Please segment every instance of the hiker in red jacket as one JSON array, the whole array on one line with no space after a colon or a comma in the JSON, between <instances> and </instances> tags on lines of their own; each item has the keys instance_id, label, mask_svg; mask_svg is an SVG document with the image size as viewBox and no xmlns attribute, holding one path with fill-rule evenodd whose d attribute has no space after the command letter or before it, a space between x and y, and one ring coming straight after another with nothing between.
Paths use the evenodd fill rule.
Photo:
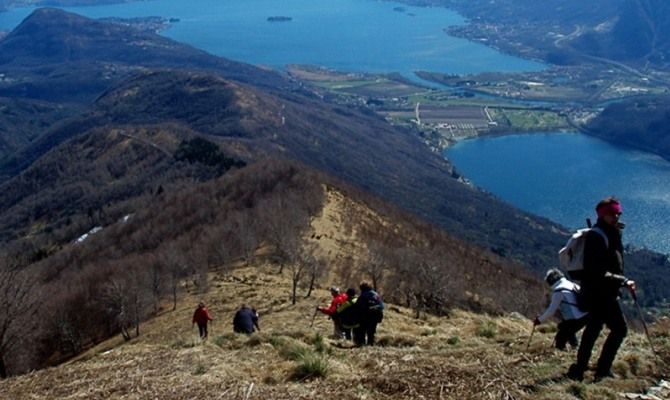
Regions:
<instances>
[{"instance_id":1,"label":"hiker in red jacket","mask_svg":"<svg viewBox=\"0 0 670 400\"><path fill-rule=\"evenodd\" d=\"M198 306L193 315L192 321L192 325L197 324L199 329L200 339L206 339L208 335L207 326L209 321L214 321L204 303L200 302Z\"/></svg>"},{"instance_id":2,"label":"hiker in red jacket","mask_svg":"<svg viewBox=\"0 0 670 400\"><path fill-rule=\"evenodd\" d=\"M330 316L332 320L334 325L334 329L333 334L334 338L339 339L343 338L343 332L340 319L337 313L337 309L339 305L347 301L349 299L345 293L341 293L339 288L333 286L329 289L333 298L329 307L327 308L321 307L316 308L323 313Z\"/></svg>"}]
</instances>

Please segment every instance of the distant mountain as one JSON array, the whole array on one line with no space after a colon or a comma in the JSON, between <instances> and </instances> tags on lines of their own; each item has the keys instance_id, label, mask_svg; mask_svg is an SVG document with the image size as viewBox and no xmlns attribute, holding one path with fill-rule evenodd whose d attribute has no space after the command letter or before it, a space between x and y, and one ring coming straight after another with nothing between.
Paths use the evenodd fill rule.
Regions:
<instances>
[{"instance_id":1,"label":"distant mountain","mask_svg":"<svg viewBox=\"0 0 670 400\"><path fill-rule=\"evenodd\" d=\"M382 118L356 110L333 105L299 95L284 94L280 96L226 80L214 75L196 72L163 71L146 73L123 83L100 98L91 112L55 126L16 157L15 173L22 172L2 185L4 193L0 200L3 209L19 206L47 184L48 176L34 171L42 162L42 157L61 159L53 162L68 164L69 160L60 158L70 151L62 151L57 156L53 149L70 145L68 141L96 130L125 129L155 126L157 130L166 123L186 131L205 136L219 143L227 153L249 160L270 155L299 160L389 200L459 235L505 255L537 265L561 242L560 228L546 221L529 216L479 191L462 184L453 178L450 165L410 134L391 127ZM520 245L510 245L519 241L513 231L526 232ZM546 248L544 255L536 248ZM46 171L58 170L50 167Z\"/></svg>"},{"instance_id":2,"label":"distant mountain","mask_svg":"<svg viewBox=\"0 0 670 400\"><path fill-rule=\"evenodd\" d=\"M94 20L58 9L44 8L35 11L10 33L0 41L0 66L7 77L0 84L0 96L21 97L63 102L88 102L99 96L104 90L146 68L184 68L214 71L228 78L276 89L289 87L290 83L274 72L217 57L153 33L139 31L126 25Z\"/></svg>"},{"instance_id":3,"label":"distant mountain","mask_svg":"<svg viewBox=\"0 0 670 400\"><path fill-rule=\"evenodd\" d=\"M486 36L492 42L507 49L514 49L518 52L555 63L571 63L583 61L584 56L605 58L617 61L642 65L648 62L662 68L670 66L670 3L664 0L596 0L592 1L570 0L549 0L540 2L531 0L500 0L492 1L474 0L404 0L412 4L446 6L457 10L469 18L472 28L453 27L455 33L474 39Z\"/></svg>"},{"instance_id":4,"label":"distant mountain","mask_svg":"<svg viewBox=\"0 0 670 400\"><path fill-rule=\"evenodd\" d=\"M660 96L627 100L609 105L606 109L587 125L588 133L613 143L628 146L657 154L670 161L670 96Z\"/></svg>"},{"instance_id":5,"label":"distant mountain","mask_svg":"<svg viewBox=\"0 0 670 400\"><path fill-rule=\"evenodd\" d=\"M21 79L48 87L51 81L68 83L73 94L66 98L87 109L76 116L52 124L1 166L6 178L0 187L0 232L4 240L28 236L48 236L56 226L67 226L68 219L119 204L158 190L158 186L211 176L211 171L177 162L174 155L181 140L200 136L218 145L225 155L251 162L267 156L294 159L343 180L402 207L458 237L499 254L520 261L540 272L554 263L556 251L564 243L566 231L558 225L520 211L491 196L456 180L449 163L426 147L412 133L392 127L382 118L367 110L330 104L294 89L295 85L273 72L217 58L156 36L141 36L153 68L142 64L142 52L125 37L139 33L56 10L38 10L0 44L3 59L12 73L30 72ZM89 70L82 92L92 87L102 88L93 104L77 98L80 81L70 79ZM104 151L106 142L113 148L134 145L127 159L111 161ZM210 68L191 67L184 54L199 56ZM106 43L123 43L129 53L116 49L107 54L99 49ZM41 23L64 43L48 37L40 28ZM125 71L106 80L110 66ZM50 49L41 64L39 49ZM160 69L162 53L170 70ZM50 95L51 103L67 105L71 102L56 102L56 96ZM63 71L65 78L52 75L54 71ZM16 98L29 97L19 91ZM37 249L37 254L50 251Z\"/></svg>"},{"instance_id":6,"label":"distant mountain","mask_svg":"<svg viewBox=\"0 0 670 400\"><path fill-rule=\"evenodd\" d=\"M648 62L658 65L667 65L670 58L670 3L664 0L624 0L620 6L616 16L610 24L593 27L574 40L574 47L587 53L597 56L622 61L628 61L641 63Z\"/></svg>"}]
</instances>

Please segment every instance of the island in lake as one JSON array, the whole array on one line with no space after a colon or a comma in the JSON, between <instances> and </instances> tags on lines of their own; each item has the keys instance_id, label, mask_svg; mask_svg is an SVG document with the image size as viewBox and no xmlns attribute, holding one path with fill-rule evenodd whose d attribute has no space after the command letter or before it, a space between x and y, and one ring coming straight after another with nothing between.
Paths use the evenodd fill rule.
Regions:
<instances>
[{"instance_id":1,"label":"island in lake","mask_svg":"<svg viewBox=\"0 0 670 400\"><path fill-rule=\"evenodd\" d=\"M287 22L292 21L292 17L284 16L271 16L267 18L268 23L269 22Z\"/></svg>"}]
</instances>

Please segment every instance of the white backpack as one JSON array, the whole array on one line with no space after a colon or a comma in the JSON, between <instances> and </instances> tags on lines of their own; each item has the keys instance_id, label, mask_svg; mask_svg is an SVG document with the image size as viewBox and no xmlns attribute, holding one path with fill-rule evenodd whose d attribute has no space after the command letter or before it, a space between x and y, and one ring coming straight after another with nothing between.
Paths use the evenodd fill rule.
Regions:
<instances>
[{"instance_id":1,"label":"white backpack","mask_svg":"<svg viewBox=\"0 0 670 400\"><path fill-rule=\"evenodd\" d=\"M558 253L560 266L566 271L570 279L580 281L584 266L583 265L584 249L587 235L589 231L595 231L604 239L606 247L609 247L609 241L604 231L597 227L587 228L577 230L569 239L566 244Z\"/></svg>"}]
</instances>

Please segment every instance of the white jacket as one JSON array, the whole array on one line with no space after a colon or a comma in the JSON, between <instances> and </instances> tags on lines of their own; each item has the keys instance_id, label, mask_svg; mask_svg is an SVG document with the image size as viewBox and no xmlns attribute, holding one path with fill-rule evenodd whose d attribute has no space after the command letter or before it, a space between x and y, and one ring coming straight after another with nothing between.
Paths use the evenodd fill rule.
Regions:
<instances>
[{"instance_id":1,"label":"white jacket","mask_svg":"<svg viewBox=\"0 0 670 400\"><path fill-rule=\"evenodd\" d=\"M564 320L579 319L588 314L577 307L577 300L574 292L579 290L580 286L564 277L552 285L552 296L551 301L548 307L542 315L538 317L539 321L543 323L555 314L559 309Z\"/></svg>"}]
</instances>

